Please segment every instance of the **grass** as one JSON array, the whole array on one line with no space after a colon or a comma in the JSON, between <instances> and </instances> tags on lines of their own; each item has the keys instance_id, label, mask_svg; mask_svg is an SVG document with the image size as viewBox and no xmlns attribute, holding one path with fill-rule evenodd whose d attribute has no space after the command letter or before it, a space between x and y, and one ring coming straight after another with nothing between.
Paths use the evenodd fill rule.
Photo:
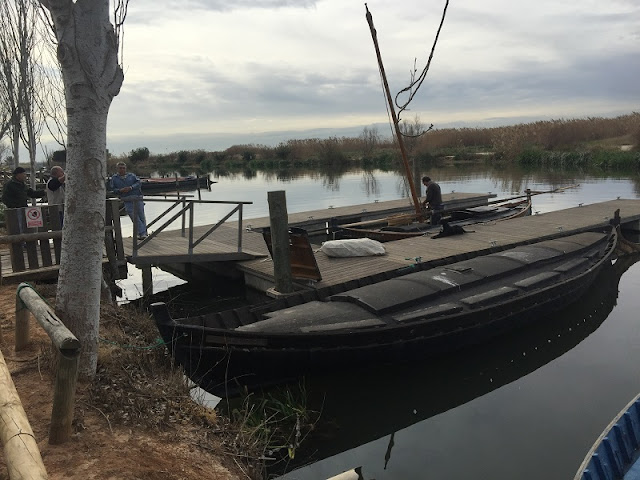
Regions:
<instances>
[{"instance_id":1,"label":"grass","mask_svg":"<svg viewBox=\"0 0 640 480\"><path fill-rule=\"evenodd\" d=\"M261 452L259 458L271 466L279 462L284 462L295 458L296 452L319 418L320 414L307 408L307 395L303 383L296 386L285 386L269 392L259 394L253 393L247 394L239 400L227 402L228 416L235 427L236 434L234 438L238 446L238 451Z\"/></svg>"},{"instance_id":2,"label":"grass","mask_svg":"<svg viewBox=\"0 0 640 480\"><path fill-rule=\"evenodd\" d=\"M101 340L97 374L89 389L90 407L98 409L111 424L164 430L184 424L197 425L201 435L200 444L207 438L216 438L222 441L226 453L242 463L250 478L264 478L266 465L276 458L281 461L293 456L319 416L306 408L306 393L303 387L281 389L265 395L249 394L227 411L222 406L212 410L193 400L191 393L194 387L179 366L175 365L148 314L142 309L130 305L121 307L104 305L101 314Z\"/></svg>"}]
</instances>

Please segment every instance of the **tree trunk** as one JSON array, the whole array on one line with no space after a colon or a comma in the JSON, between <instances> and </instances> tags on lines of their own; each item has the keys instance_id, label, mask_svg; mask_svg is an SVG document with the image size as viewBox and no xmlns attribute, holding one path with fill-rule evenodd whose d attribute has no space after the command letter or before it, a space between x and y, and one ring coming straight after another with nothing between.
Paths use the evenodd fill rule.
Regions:
<instances>
[{"instance_id":1,"label":"tree trunk","mask_svg":"<svg viewBox=\"0 0 640 480\"><path fill-rule=\"evenodd\" d=\"M108 111L113 97L118 93L123 80L123 73L118 63L116 38L113 27L109 21L109 0L48 0L44 5L49 7L55 26L58 43L58 56L64 80L68 123L65 217L63 228L62 253L56 301L56 312L80 341L83 349L80 360L79 373L83 378L93 377L97 366L98 339L106 190L106 131Z\"/></svg>"}]
</instances>

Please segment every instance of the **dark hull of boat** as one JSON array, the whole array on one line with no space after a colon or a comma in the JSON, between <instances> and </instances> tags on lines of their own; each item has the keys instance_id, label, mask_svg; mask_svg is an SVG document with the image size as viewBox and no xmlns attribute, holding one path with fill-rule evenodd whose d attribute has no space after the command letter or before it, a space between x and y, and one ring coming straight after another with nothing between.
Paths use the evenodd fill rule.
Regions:
<instances>
[{"instance_id":1,"label":"dark hull of boat","mask_svg":"<svg viewBox=\"0 0 640 480\"><path fill-rule=\"evenodd\" d=\"M324 375L306 376L304 386L308 400L307 408L312 411L321 411L323 421L317 424L313 436L303 443L295 458L306 464L326 458L394 433L426 419L461 405L523 377L571 350L601 326L617 303L619 282L625 271L639 259L627 256L619 259L612 265L604 265L597 279L579 301L531 324L474 347L450 354L402 365L382 365L375 368L363 368L343 374L334 372ZM297 464L287 463L290 472Z\"/></svg>"},{"instance_id":2,"label":"dark hull of boat","mask_svg":"<svg viewBox=\"0 0 640 480\"><path fill-rule=\"evenodd\" d=\"M415 223L410 225L388 226L377 229L355 227L338 227L334 236L338 239L369 238L383 243L393 241L425 235L435 234L441 232L441 226L424 223ZM444 218L450 226L459 226L463 228L475 224L502 221L529 215L531 210L531 202L521 202L516 205L508 207L493 207L494 211L490 209L474 208L450 212L449 216Z\"/></svg>"},{"instance_id":3,"label":"dark hull of boat","mask_svg":"<svg viewBox=\"0 0 640 480\"><path fill-rule=\"evenodd\" d=\"M535 321L540 316L576 301L592 283L602 265L610 262L617 238L615 232L607 233L585 233L561 239L547 241L412 274L334 295L324 302L314 301L264 314L264 320L233 329L209 327L207 316L174 321L163 304L154 304L152 310L160 332L175 358L191 378L213 394L230 397L246 388L252 389L287 381L308 373L381 362L396 362L452 351L474 344Z\"/></svg>"},{"instance_id":4,"label":"dark hull of boat","mask_svg":"<svg viewBox=\"0 0 640 480\"><path fill-rule=\"evenodd\" d=\"M165 191L183 191L194 190L199 187L208 188L211 182L208 177L178 177L178 179L172 178L158 178L142 179L141 181L142 193L149 193Z\"/></svg>"}]
</instances>

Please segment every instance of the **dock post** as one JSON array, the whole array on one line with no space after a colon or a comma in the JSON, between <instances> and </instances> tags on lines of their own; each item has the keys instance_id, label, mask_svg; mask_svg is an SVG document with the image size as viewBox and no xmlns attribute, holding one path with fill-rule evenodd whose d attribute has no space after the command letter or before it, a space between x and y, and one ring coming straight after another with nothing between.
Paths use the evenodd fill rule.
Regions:
<instances>
[{"instance_id":1,"label":"dock post","mask_svg":"<svg viewBox=\"0 0 640 480\"><path fill-rule=\"evenodd\" d=\"M285 191L273 191L268 193L268 198L272 246L272 251L274 267L275 289L279 292L285 294L293 292L290 253L290 244L288 226L288 217Z\"/></svg>"},{"instance_id":2,"label":"dock post","mask_svg":"<svg viewBox=\"0 0 640 480\"><path fill-rule=\"evenodd\" d=\"M153 294L152 271L150 265L146 265L141 267L142 272L143 294L143 302L148 303L151 298Z\"/></svg>"}]
</instances>

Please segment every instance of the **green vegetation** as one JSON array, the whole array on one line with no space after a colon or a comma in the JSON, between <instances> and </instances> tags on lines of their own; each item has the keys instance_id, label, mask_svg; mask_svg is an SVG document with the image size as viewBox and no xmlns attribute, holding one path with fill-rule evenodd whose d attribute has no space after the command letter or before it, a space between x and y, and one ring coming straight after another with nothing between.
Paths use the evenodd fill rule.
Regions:
<instances>
[{"instance_id":1,"label":"green vegetation","mask_svg":"<svg viewBox=\"0 0 640 480\"><path fill-rule=\"evenodd\" d=\"M220 409L229 409L228 415L231 422L239 452L252 452L258 458L276 460L282 460L293 459L305 438L313 429L321 413L307 408L307 394L303 382L296 387L289 387L285 386L272 391L258 394L247 394L241 401L233 401Z\"/></svg>"},{"instance_id":2,"label":"green vegetation","mask_svg":"<svg viewBox=\"0 0 640 480\"><path fill-rule=\"evenodd\" d=\"M417 117L411 122L402 122L401 129L406 135L406 145L409 156L421 165L435 165L455 163L486 162L496 165L513 164L529 167L624 169L640 170L640 112L612 118L591 117L584 119L564 119L490 128L467 128L433 129L422 135L416 135L426 130ZM108 160L111 169L117 161L124 160L133 163L138 173L157 171L162 174L175 172L186 173L229 172L265 170L278 172L291 169L344 170L355 167L389 170L397 168L401 161L399 150L393 139L383 139L375 128L366 127L358 138L336 137L321 139L289 140L274 147L250 144L232 146L223 151L210 152L202 150L186 151L154 155L145 146L132 150L128 156L112 157Z\"/></svg>"}]
</instances>

